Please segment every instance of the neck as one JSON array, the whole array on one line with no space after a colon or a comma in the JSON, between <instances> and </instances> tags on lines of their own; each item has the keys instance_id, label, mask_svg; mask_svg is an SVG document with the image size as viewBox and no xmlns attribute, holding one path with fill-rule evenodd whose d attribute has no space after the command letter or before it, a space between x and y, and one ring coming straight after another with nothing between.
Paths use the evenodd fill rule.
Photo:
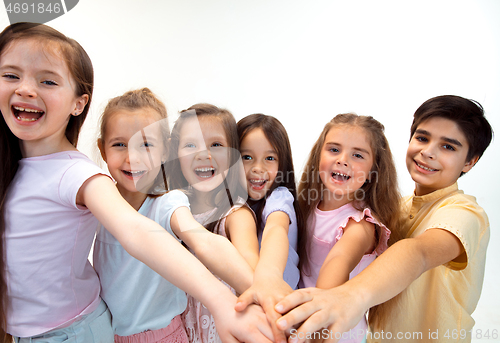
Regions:
<instances>
[{"instance_id":1,"label":"neck","mask_svg":"<svg viewBox=\"0 0 500 343\"><path fill-rule=\"evenodd\" d=\"M354 199L354 194L338 195L332 193L328 191L323 192L323 196L318 205L318 209L325 211L329 211L337 209L353 201Z\"/></svg>"},{"instance_id":2,"label":"neck","mask_svg":"<svg viewBox=\"0 0 500 343\"><path fill-rule=\"evenodd\" d=\"M126 190L122 188L117 184L117 187L120 193L125 200L137 211L138 211L146 199L148 195L140 192L131 192Z\"/></svg>"},{"instance_id":3,"label":"neck","mask_svg":"<svg viewBox=\"0 0 500 343\"><path fill-rule=\"evenodd\" d=\"M42 156L60 152L65 151L76 151L77 149L68 140L65 135L62 139L58 140L50 140L46 139L42 140L34 140L24 141L20 140L20 147L23 158Z\"/></svg>"},{"instance_id":4,"label":"neck","mask_svg":"<svg viewBox=\"0 0 500 343\"><path fill-rule=\"evenodd\" d=\"M207 192L200 192L193 188L192 189L192 193L189 198L192 213L197 214L204 213L214 208L214 207L210 205L210 197L211 193Z\"/></svg>"}]
</instances>

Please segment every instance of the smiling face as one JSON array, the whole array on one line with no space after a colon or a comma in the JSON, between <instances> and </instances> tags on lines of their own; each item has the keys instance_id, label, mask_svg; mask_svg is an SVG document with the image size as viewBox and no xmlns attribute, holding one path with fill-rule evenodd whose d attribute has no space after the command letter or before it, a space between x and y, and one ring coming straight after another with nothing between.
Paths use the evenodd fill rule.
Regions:
<instances>
[{"instance_id":1,"label":"smiling face","mask_svg":"<svg viewBox=\"0 0 500 343\"><path fill-rule=\"evenodd\" d=\"M246 134L241 142L240 149L246 176L248 193L250 198L254 200L259 200L265 197L265 196L273 184L277 175L279 166L278 155L266 137L262 129L256 128Z\"/></svg>"},{"instance_id":2,"label":"smiling face","mask_svg":"<svg viewBox=\"0 0 500 343\"><path fill-rule=\"evenodd\" d=\"M229 155L227 138L223 127L219 120L208 117L196 117L187 119L180 130L179 138L178 156L182 173L184 177L194 190L204 193L210 192L216 189L222 183L229 168Z\"/></svg>"},{"instance_id":3,"label":"smiling face","mask_svg":"<svg viewBox=\"0 0 500 343\"><path fill-rule=\"evenodd\" d=\"M441 117L433 117L421 123L417 128L411 139L407 150L406 163L409 172L416 185L415 194L421 196L449 186L455 183L462 172L468 172L472 167L476 159L470 161L466 161L469 145L463 133L455 122Z\"/></svg>"},{"instance_id":4,"label":"smiling face","mask_svg":"<svg viewBox=\"0 0 500 343\"><path fill-rule=\"evenodd\" d=\"M30 39L14 40L10 45L5 48L0 57L0 109L7 124L14 135L20 139L24 157L47 154L70 149L71 145L65 136L65 131L71 115L79 115L83 110L88 100L88 95L76 96L75 91L75 83L70 73L67 65L60 52L57 44L49 41L42 44L38 40Z\"/></svg>"},{"instance_id":5,"label":"smiling face","mask_svg":"<svg viewBox=\"0 0 500 343\"><path fill-rule=\"evenodd\" d=\"M319 164L319 169L320 177L325 189L319 207L323 210L330 210L335 209L353 200L353 196L355 191L362 187L369 176L373 163L373 154L366 131L358 126L344 125L339 125L331 128L327 134L321 152Z\"/></svg>"},{"instance_id":6,"label":"smiling face","mask_svg":"<svg viewBox=\"0 0 500 343\"><path fill-rule=\"evenodd\" d=\"M107 163L109 171L117 183L117 188L126 199L131 194L139 192L145 194L149 191L159 173L162 162L166 159L166 152L158 113L148 107L134 111L121 110L109 116L104 139L99 141L99 146L103 158Z\"/></svg>"}]
</instances>

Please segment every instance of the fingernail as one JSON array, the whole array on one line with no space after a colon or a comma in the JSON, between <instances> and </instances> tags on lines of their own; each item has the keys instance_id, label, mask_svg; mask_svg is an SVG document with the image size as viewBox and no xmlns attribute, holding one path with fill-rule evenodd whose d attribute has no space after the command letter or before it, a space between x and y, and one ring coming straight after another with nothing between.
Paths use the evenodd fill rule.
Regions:
<instances>
[{"instance_id":1,"label":"fingernail","mask_svg":"<svg viewBox=\"0 0 500 343\"><path fill-rule=\"evenodd\" d=\"M276 311L280 312L280 314L283 310L283 305L279 304L278 303L275 307Z\"/></svg>"},{"instance_id":2,"label":"fingernail","mask_svg":"<svg viewBox=\"0 0 500 343\"><path fill-rule=\"evenodd\" d=\"M298 338L290 338L289 341L289 343L297 343L298 342Z\"/></svg>"},{"instance_id":3,"label":"fingernail","mask_svg":"<svg viewBox=\"0 0 500 343\"><path fill-rule=\"evenodd\" d=\"M287 323L286 320L282 319L277 322L277 326L278 326L283 330L287 327Z\"/></svg>"}]
</instances>

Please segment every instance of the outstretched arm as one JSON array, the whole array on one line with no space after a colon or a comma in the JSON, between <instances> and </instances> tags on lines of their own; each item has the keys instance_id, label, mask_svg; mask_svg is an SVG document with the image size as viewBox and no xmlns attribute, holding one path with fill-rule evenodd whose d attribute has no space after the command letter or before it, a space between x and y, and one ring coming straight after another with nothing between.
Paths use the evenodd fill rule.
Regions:
<instances>
[{"instance_id":1,"label":"outstretched arm","mask_svg":"<svg viewBox=\"0 0 500 343\"><path fill-rule=\"evenodd\" d=\"M425 271L448 262L460 256L464 250L462 244L454 235L447 231L439 229L429 229L418 237L401 240L389 248L357 276L340 286L332 289L322 290L314 288L300 290L295 292L276 305L276 309L281 313L287 313L278 322L278 327L285 329L305 321L299 328L295 336L290 340L306 341L302 338L308 332L314 332L328 326L332 332L344 332L354 327L369 308L392 298L401 292ZM331 342L337 342L334 338Z\"/></svg>"},{"instance_id":2,"label":"outstretched arm","mask_svg":"<svg viewBox=\"0 0 500 343\"><path fill-rule=\"evenodd\" d=\"M357 222L351 219L344 229L342 237L338 240L330 251L322 265L318 278L316 282L316 287L324 289L332 288L340 285L349 280L349 275L356 266L358 265L364 254L370 253L374 250L376 241L375 236L375 225L364 220Z\"/></svg>"},{"instance_id":3,"label":"outstretched arm","mask_svg":"<svg viewBox=\"0 0 500 343\"><path fill-rule=\"evenodd\" d=\"M85 182L80 189L77 198L77 203L87 207L93 214L115 237L126 250L134 257L140 260L175 285L200 300L214 316L220 337L224 342L247 341L270 342L267 337L272 338L272 333L263 312L259 315L255 308L243 314L236 313L234 309L236 298L227 287L220 282L190 253L157 223L137 213L121 196L113 183L108 177L101 175L96 175Z\"/></svg>"},{"instance_id":4,"label":"outstretched arm","mask_svg":"<svg viewBox=\"0 0 500 343\"><path fill-rule=\"evenodd\" d=\"M241 207L226 217L226 230L231 242L252 268L252 272L254 270L259 260L259 245L257 237L257 231L255 221L253 216L249 209L245 207Z\"/></svg>"},{"instance_id":5,"label":"outstretched arm","mask_svg":"<svg viewBox=\"0 0 500 343\"><path fill-rule=\"evenodd\" d=\"M253 279L253 270L247 262L229 240L222 236L209 231L196 221L187 207L179 207L173 214L170 221L173 232L193 250L196 256L207 268L225 281L234 288L239 293L243 292L251 286Z\"/></svg>"},{"instance_id":6,"label":"outstretched arm","mask_svg":"<svg viewBox=\"0 0 500 343\"><path fill-rule=\"evenodd\" d=\"M266 313L268 319L272 325L274 337L276 342L285 342L286 338L284 332L276 327L276 321L281 315L276 311L274 307L276 303L292 292L292 288L283 280L283 274L285 269L288 256L289 244L288 238L289 218L287 214L281 211L277 211L270 214L267 218L266 225L263 232L259 261L255 270L254 281L251 287L239 297L236 310L243 311L249 304L254 303L260 304Z\"/></svg>"}]
</instances>

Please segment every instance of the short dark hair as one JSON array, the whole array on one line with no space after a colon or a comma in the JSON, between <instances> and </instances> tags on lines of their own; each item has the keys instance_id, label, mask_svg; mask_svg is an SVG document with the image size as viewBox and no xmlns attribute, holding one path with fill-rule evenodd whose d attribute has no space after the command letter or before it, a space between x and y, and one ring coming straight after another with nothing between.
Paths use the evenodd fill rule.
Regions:
<instances>
[{"instance_id":1,"label":"short dark hair","mask_svg":"<svg viewBox=\"0 0 500 343\"><path fill-rule=\"evenodd\" d=\"M492 140L493 135L493 131L491 126L485 117L483 107L476 101L453 95L445 95L432 98L426 101L416 110L411 128L410 140L414 134L418 126L423 122L434 117L440 117L451 120L457 124L465 136L469 146L467 157L467 162L476 157L480 158Z\"/></svg>"}]
</instances>

